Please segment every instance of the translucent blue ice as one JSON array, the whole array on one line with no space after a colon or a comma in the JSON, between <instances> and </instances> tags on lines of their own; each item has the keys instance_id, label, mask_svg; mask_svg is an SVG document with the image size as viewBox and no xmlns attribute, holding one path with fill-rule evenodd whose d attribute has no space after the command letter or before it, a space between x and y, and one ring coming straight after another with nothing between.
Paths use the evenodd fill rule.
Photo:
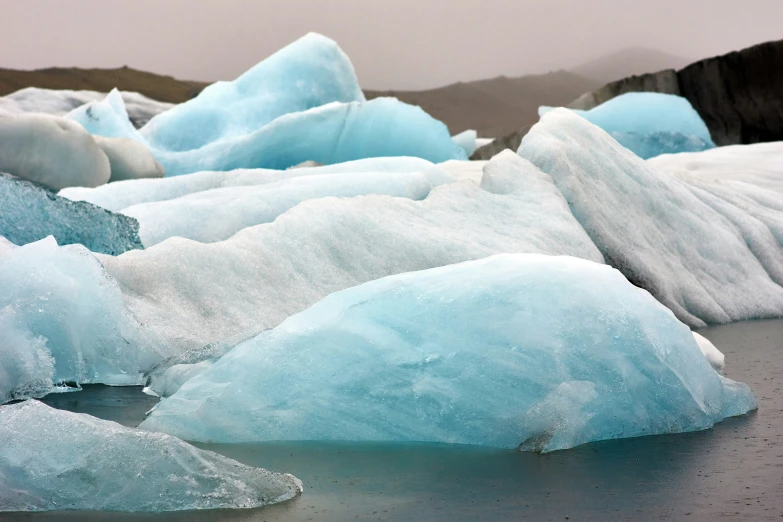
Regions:
<instances>
[{"instance_id":1,"label":"translucent blue ice","mask_svg":"<svg viewBox=\"0 0 783 522\"><path fill-rule=\"evenodd\" d=\"M726 417L744 414L757 406L749 387L720 376L705 359L690 331L648 293L630 284L621 273L607 266L575 258L516 253L384 278L333 294L277 327L241 344L158 406L140 427L198 441L235 442L278 440L424 441L473 444L547 452L597 440L706 429Z\"/></svg>"},{"instance_id":2,"label":"translucent blue ice","mask_svg":"<svg viewBox=\"0 0 783 522\"><path fill-rule=\"evenodd\" d=\"M57 383L98 383L124 385L134 385L143 383L141 374L169 354L167 348L146 332L125 306L120 289L94 256L81 245L58 246L52 237L19 248L4 242L0 247L0 375L0 403L13 398L44 395Z\"/></svg>"},{"instance_id":3,"label":"translucent blue ice","mask_svg":"<svg viewBox=\"0 0 783 522\"><path fill-rule=\"evenodd\" d=\"M297 496L302 490L302 483L293 476L250 467L212 452L201 450L173 437L128 428L87 415L53 409L36 400L0 407L0 512L81 510L151 512L227 508L253 508L285 501Z\"/></svg>"},{"instance_id":4,"label":"translucent blue ice","mask_svg":"<svg viewBox=\"0 0 783 522\"><path fill-rule=\"evenodd\" d=\"M470 157L475 151L477 147L477 132L474 130L466 130L452 137L453 141L459 145L464 151L467 157Z\"/></svg>"},{"instance_id":5,"label":"translucent blue ice","mask_svg":"<svg viewBox=\"0 0 783 522\"><path fill-rule=\"evenodd\" d=\"M53 236L61 244L82 244L94 252L114 255L118 255L128 250L144 248L138 236L139 225L136 220L128 216L111 212L86 202L79 202L60 197L39 185L0 173L0 235L18 245L23 245L40 240L48 236Z\"/></svg>"},{"instance_id":6,"label":"translucent blue ice","mask_svg":"<svg viewBox=\"0 0 783 522\"><path fill-rule=\"evenodd\" d=\"M633 92L618 96L588 111L572 109L573 111L610 134L620 143L644 159L667 153L690 152L705 150L715 147L707 127L699 115L685 98L674 95L658 93L641 93ZM554 109L552 107L539 107L539 117Z\"/></svg>"}]
</instances>

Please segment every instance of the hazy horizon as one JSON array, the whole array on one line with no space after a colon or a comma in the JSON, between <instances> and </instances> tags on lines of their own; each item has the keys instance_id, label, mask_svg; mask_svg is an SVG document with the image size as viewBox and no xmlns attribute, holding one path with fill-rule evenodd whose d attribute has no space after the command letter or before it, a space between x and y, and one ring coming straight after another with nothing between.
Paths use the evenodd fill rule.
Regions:
<instances>
[{"instance_id":1,"label":"hazy horizon","mask_svg":"<svg viewBox=\"0 0 783 522\"><path fill-rule=\"evenodd\" d=\"M419 89L502 75L513 76L567 69L626 48L647 48L693 60L737 50L764 41L783 38L783 3L778 0L749 0L738 7L737 2L694 0L687 3L671 0L638 3L631 8L625 0L597 0L589 4L575 0L529 1L484 0L440 2L421 0L331 0L326 7L321 2L298 0L271 3L234 0L195 3L184 0L81 0L77 2L53 2L45 0L7 0L0 24L0 68L33 69L53 66L110 68L124 65L184 79L209 81L233 78L278 49L313 30L336 40L351 58L363 87L373 89Z\"/></svg>"}]
</instances>

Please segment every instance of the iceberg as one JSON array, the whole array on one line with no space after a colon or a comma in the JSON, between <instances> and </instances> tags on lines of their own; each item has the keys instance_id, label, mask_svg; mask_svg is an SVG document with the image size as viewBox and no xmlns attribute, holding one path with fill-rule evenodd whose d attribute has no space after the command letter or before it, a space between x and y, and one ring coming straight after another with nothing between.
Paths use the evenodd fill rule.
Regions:
<instances>
[{"instance_id":1,"label":"iceberg","mask_svg":"<svg viewBox=\"0 0 783 522\"><path fill-rule=\"evenodd\" d=\"M623 147L597 126L565 109L558 109L545 115L523 139L518 153L551 176L569 204L571 210L608 262L625 274L629 281L648 290L682 321L694 327L757 318L783 316L783 257L770 229L734 204L717 199L706 191L658 171Z\"/></svg>"},{"instance_id":2,"label":"iceberg","mask_svg":"<svg viewBox=\"0 0 783 522\"><path fill-rule=\"evenodd\" d=\"M478 146L477 137L477 132L474 130L466 130L452 137L452 140L463 149L467 158L469 158L474 153Z\"/></svg>"},{"instance_id":3,"label":"iceberg","mask_svg":"<svg viewBox=\"0 0 783 522\"><path fill-rule=\"evenodd\" d=\"M86 201L113 211L119 211L135 205L169 200L195 193L220 188L253 186L282 181L298 176L306 176L324 174L375 172L380 173L402 173L421 172L427 174L435 183L440 177L444 183L450 180L447 174L430 162L419 158L405 157L381 157L363 159L326 166L299 168L291 170L255 169L237 169L230 171L206 171L194 173L187 176L180 176L161 179L128 181L108 184L93 188L75 187L63 189L59 195L75 201Z\"/></svg>"},{"instance_id":4,"label":"iceberg","mask_svg":"<svg viewBox=\"0 0 783 522\"><path fill-rule=\"evenodd\" d=\"M293 476L250 467L212 452L198 449L174 437L127 428L113 422L100 420L90 416L53 409L37 401L0 407L0 507L0 512L59 511L63 510L152 512L228 508L254 508L290 500L302 492L302 483Z\"/></svg>"},{"instance_id":5,"label":"iceberg","mask_svg":"<svg viewBox=\"0 0 783 522\"><path fill-rule=\"evenodd\" d=\"M109 159L111 175L109 181L114 182L123 180L149 178L160 178L164 176L165 172L163 168L156 160L148 148L136 141L128 138L108 138L95 136L96 142Z\"/></svg>"},{"instance_id":6,"label":"iceberg","mask_svg":"<svg viewBox=\"0 0 783 522\"><path fill-rule=\"evenodd\" d=\"M283 213L304 201L328 197L351 197L370 194L381 194L418 200L424 199L434 186L423 173L350 173L342 174L299 176L277 182L254 186L232 187L208 190L167 201L141 204L126 208L121 212L138 220L140 228L139 235L145 246L149 247L171 237L181 237L203 242L214 242L227 239L244 228L273 221Z\"/></svg>"},{"instance_id":7,"label":"iceberg","mask_svg":"<svg viewBox=\"0 0 783 522\"><path fill-rule=\"evenodd\" d=\"M0 377L0 402L32 396L41 396L50 391L53 384L62 383L74 384L97 383L120 385L138 385L144 382L142 375L161 360L173 354L152 335L145 331L125 305L120 289L91 253L81 245L58 246L52 237L20 247L4 242L0 251L0 333Z\"/></svg>"},{"instance_id":8,"label":"iceberg","mask_svg":"<svg viewBox=\"0 0 783 522\"><path fill-rule=\"evenodd\" d=\"M121 138L132 139L148 146L147 142L136 129L131 122L121 94L117 89L113 89L104 99L90 102L76 108L66 115L67 119L77 122L92 135L108 138Z\"/></svg>"},{"instance_id":9,"label":"iceberg","mask_svg":"<svg viewBox=\"0 0 783 522\"><path fill-rule=\"evenodd\" d=\"M284 169L310 160L325 165L372 157L395 156L414 156L433 162L440 162L452 159L467 159L465 153L451 138L445 125L417 107L405 104L393 98L377 98L369 102L331 103L305 111L283 115L252 133L211 142L198 149L182 151L171 151L153 148L153 153L170 176L213 170L223 171L241 168L257 168Z\"/></svg>"},{"instance_id":10,"label":"iceberg","mask_svg":"<svg viewBox=\"0 0 783 522\"><path fill-rule=\"evenodd\" d=\"M17 114L0 117L0 172L5 172L21 178L36 182L55 190L71 186L83 186L92 187L106 183L110 176L110 166L108 158L96 143L92 136L79 125L67 119L44 114Z\"/></svg>"},{"instance_id":11,"label":"iceberg","mask_svg":"<svg viewBox=\"0 0 783 522\"><path fill-rule=\"evenodd\" d=\"M2 204L0 215L0 235L18 245L23 245L52 236L61 244L82 244L92 251L112 255L118 255L128 250L144 248L138 236L139 226L134 218L110 212L86 202L76 202L58 196L51 191L37 184L0 173L0 200Z\"/></svg>"},{"instance_id":12,"label":"iceberg","mask_svg":"<svg viewBox=\"0 0 783 522\"><path fill-rule=\"evenodd\" d=\"M715 148L706 125L687 99L675 95L649 92L631 92L616 97L590 110L570 109L608 133L625 147L644 159L659 155L683 152L695 152ZM539 107L539 116L542 117L554 109L551 107Z\"/></svg>"},{"instance_id":13,"label":"iceberg","mask_svg":"<svg viewBox=\"0 0 783 522\"><path fill-rule=\"evenodd\" d=\"M602 262L603 257L571 213L566 202L549 177L509 150L486 164L481 187L468 180L438 186L422 201L374 195L343 199L327 198L305 201L278 217L274 222L245 229L225 241L203 244L179 238L171 238L145 250L134 251L118 256L99 256L101 263L122 289L128 306L141 323L161 337L163 343L177 353L220 341L238 333L273 327L292 314L300 312L332 292L392 274L435 267L505 252L527 252L574 256Z\"/></svg>"},{"instance_id":14,"label":"iceberg","mask_svg":"<svg viewBox=\"0 0 783 522\"><path fill-rule=\"evenodd\" d=\"M573 447L590 441L707 429L727 417L741 415L757 407L749 387L720 376L704 358L689 328L642 289L632 286L621 273L607 266L580 259L529 254L505 254L455 265L387 277L329 295L314 306L233 349L201 374L184 383L175 394L162 402L139 427L191 440L235 443L280 440L416 441L468 444L546 452Z\"/></svg>"},{"instance_id":15,"label":"iceberg","mask_svg":"<svg viewBox=\"0 0 783 522\"><path fill-rule=\"evenodd\" d=\"M333 102L361 102L365 100L350 60L333 40L316 33L309 33L264 60L231 82L217 82L204 89L197 97L156 116L140 132L155 148L173 151L182 151L196 149L223 139L240 137L254 132L275 119L286 114L305 111Z\"/></svg>"},{"instance_id":16,"label":"iceberg","mask_svg":"<svg viewBox=\"0 0 783 522\"><path fill-rule=\"evenodd\" d=\"M87 103L100 101L106 97L107 93L85 90L61 90L27 87L0 98L0 115L33 112L45 113L57 116L64 116L74 109ZM137 129L142 127L155 115L172 108L174 104L154 100L136 92L121 91L121 95L131 121Z\"/></svg>"}]
</instances>

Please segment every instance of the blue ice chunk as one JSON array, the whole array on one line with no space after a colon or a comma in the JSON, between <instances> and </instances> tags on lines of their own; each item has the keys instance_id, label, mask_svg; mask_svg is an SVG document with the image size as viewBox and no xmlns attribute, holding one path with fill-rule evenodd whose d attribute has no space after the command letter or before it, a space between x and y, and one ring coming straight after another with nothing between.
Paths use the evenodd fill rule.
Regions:
<instances>
[{"instance_id":1,"label":"blue ice chunk","mask_svg":"<svg viewBox=\"0 0 783 522\"><path fill-rule=\"evenodd\" d=\"M77 202L58 196L53 192L37 184L0 173L0 199L2 207L0 214L0 235L18 245L22 245L40 240L48 236L53 236L61 244L81 244L94 252L117 255L129 250L144 248L138 235L139 225L135 218L111 212L86 202Z\"/></svg>"},{"instance_id":2,"label":"blue ice chunk","mask_svg":"<svg viewBox=\"0 0 783 522\"><path fill-rule=\"evenodd\" d=\"M212 142L198 149L180 152L152 150L158 160L164 167L168 176L211 170L226 171L241 168L285 169L309 160L326 165L371 157L414 156L436 163L452 159L468 159L465 153L451 138L445 124L431 117L419 107L408 105L393 98L377 98L368 102L332 103L306 111L284 115L252 133Z\"/></svg>"},{"instance_id":3,"label":"blue ice chunk","mask_svg":"<svg viewBox=\"0 0 783 522\"><path fill-rule=\"evenodd\" d=\"M621 273L609 267L580 259L529 254L504 254L466 263L393 276L334 293L305 311L234 349L159 405L140 428L168 433L190 440L229 442L281 440L425 441L472 444L540 451L563 449L596 440L706 429L726 417L743 414L757 406L749 387L718 375L702 354L689 329L645 291L630 284Z\"/></svg>"},{"instance_id":4,"label":"blue ice chunk","mask_svg":"<svg viewBox=\"0 0 783 522\"><path fill-rule=\"evenodd\" d=\"M171 354L155 337L145 331L125 306L120 289L94 256L81 245L60 246L50 237L18 248L6 242L0 245L0 389L0 402L27 396L40 396L50 391L52 383L98 383L122 385L143 384L142 373Z\"/></svg>"},{"instance_id":5,"label":"blue ice chunk","mask_svg":"<svg viewBox=\"0 0 783 522\"><path fill-rule=\"evenodd\" d=\"M254 508L295 498L302 490L302 483L293 476L250 467L212 452L198 449L176 438L128 428L87 415L53 409L36 400L0 407L0 512L28 511L77 510L152 512L226 508Z\"/></svg>"},{"instance_id":6,"label":"blue ice chunk","mask_svg":"<svg viewBox=\"0 0 783 522\"><path fill-rule=\"evenodd\" d=\"M453 141L459 145L464 151L467 157L470 157L475 151L477 147L477 132L474 130L466 130L452 137Z\"/></svg>"},{"instance_id":7,"label":"blue ice chunk","mask_svg":"<svg viewBox=\"0 0 783 522\"><path fill-rule=\"evenodd\" d=\"M172 151L181 151L195 149L219 140L239 137L254 132L284 114L304 111L333 102L365 101L350 60L333 40L316 33L310 33L270 56L231 82L217 82L207 87L195 98L154 117L141 131L154 147Z\"/></svg>"},{"instance_id":8,"label":"blue ice chunk","mask_svg":"<svg viewBox=\"0 0 783 522\"><path fill-rule=\"evenodd\" d=\"M113 89L104 99L87 103L72 110L65 117L81 124L90 134L111 138L130 138L146 145L148 144L131 123L121 94L117 89Z\"/></svg>"},{"instance_id":9,"label":"blue ice chunk","mask_svg":"<svg viewBox=\"0 0 783 522\"><path fill-rule=\"evenodd\" d=\"M616 97L588 111L570 109L608 133L624 146L644 159L667 153L688 152L707 150L715 147L706 124L685 98L670 94L632 92ZM539 117L551 111L553 107L539 107Z\"/></svg>"}]
</instances>

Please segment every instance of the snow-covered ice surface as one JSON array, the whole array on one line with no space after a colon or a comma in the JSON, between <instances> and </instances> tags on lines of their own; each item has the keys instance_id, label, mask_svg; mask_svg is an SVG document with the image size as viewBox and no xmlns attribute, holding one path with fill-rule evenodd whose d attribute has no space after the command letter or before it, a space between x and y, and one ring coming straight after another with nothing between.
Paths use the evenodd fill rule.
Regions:
<instances>
[{"instance_id":1,"label":"snow-covered ice surface","mask_svg":"<svg viewBox=\"0 0 783 522\"><path fill-rule=\"evenodd\" d=\"M165 344L178 352L206 345L252 329L271 328L332 292L392 274L435 267L505 252L527 252L575 256L602 262L602 256L569 210L566 202L549 177L508 150L487 163L481 187L468 180L438 186L422 201L373 195L346 199L328 198L306 201L280 216L274 222L245 229L226 241L204 244L174 237L146 250L130 252L117 257L99 256L105 268L122 288L127 305L145 326L161 336Z\"/></svg>"},{"instance_id":2,"label":"snow-covered ice surface","mask_svg":"<svg viewBox=\"0 0 783 522\"><path fill-rule=\"evenodd\" d=\"M783 193L783 142L773 142L756 144L727 146L697 153L685 153L673 155L662 155L648 160L648 164L657 169L674 175L687 181L722 183L742 182Z\"/></svg>"},{"instance_id":3,"label":"snow-covered ice surface","mask_svg":"<svg viewBox=\"0 0 783 522\"><path fill-rule=\"evenodd\" d=\"M108 158L88 132L78 124L67 119L45 114L23 114L0 116L0 171L12 174L18 177L42 184L56 190L71 186L80 186L93 187L106 183L110 176L110 166Z\"/></svg>"},{"instance_id":4,"label":"snow-covered ice surface","mask_svg":"<svg viewBox=\"0 0 783 522\"><path fill-rule=\"evenodd\" d=\"M107 93L85 90L59 90L28 87L0 98L0 115L7 114L16 114L26 112L38 112L50 114L57 116L63 116L80 106L90 102L96 102L105 98ZM131 121L137 128L143 126L155 115L172 108L174 104L157 101L135 92L129 92L121 91L121 95Z\"/></svg>"},{"instance_id":5,"label":"snow-covered ice surface","mask_svg":"<svg viewBox=\"0 0 783 522\"><path fill-rule=\"evenodd\" d=\"M687 99L675 95L647 92L643 93L631 92L614 98L588 111L569 109L606 131L625 147L644 159L667 153L692 152L710 149L715 147L706 125ZM541 117L552 110L552 107L539 107L539 113Z\"/></svg>"},{"instance_id":6,"label":"snow-covered ice surface","mask_svg":"<svg viewBox=\"0 0 783 522\"><path fill-rule=\"evenodd\" d=\"M519 153L550 175L568 202L573 213L611 265L621 270L631 282L648 290L684 322L693 326L783 315L783 252L780 245L783 234L781 228L774 229L774 223L781 223L783 209L775 210L773 201L765 205L746 197L746 204L765 219L767 223L726 199L722 199L711 192L718 189L691 185L657 170L621 146L604 131L566 109L558 109L545 115L523 139Z\"/></svg>"},{"instance_id":7,"label":"snow-covered ice surface","mask_svg":"<svg viewBox=\"0 0 783 522\"><path fill-rule=\"evenodd\" d=\"M302 492L302 483L293 476L250 467L215 453L198 449L174 437L128 428L87 415L53 409L37 401L29 401L0 408L0 512L69 510L155 512L226 508L255 508L292 499Z\"/></svg>"},{"instance_id":8,"label":"snow-covered ice surface","mask_svg":"<svg viewBox=\"0 0 783 522\"><path fill-rule=\"evenodd\" d=\"M204 242L214 242L227 239L245 228L274 221L278 216L302 202L307 200L328 197L350 197L370 194L385 195L420 200L425 198L434 186L423 173L349 173L342 174L299 176L277 182L253 186L229 187L204 191L167 201L141 204L126 208L121 212L138 220L140 226L139 235L144 245L149 247L171 237L181 237Z\"/></svg>"},{"instance_id":9,"label":"snow-covered ice surface","mask_svg":"<svg viewBox=\"0 0 783 522\"><path fill-rule=\"evenodd\" d=\"M483 175L483 169L487 162L488 161L469 161L452 160L438 164L438 167L446 172L456 179L459 180L472 180L477 184L481 184L481 179Z\"/></svg>"},{"instance_id":10,"label":"snow-covered ice surface","mask_svg":"<svg viewBox=\"0 0 783 522\"><path fill-rule=\"evenodd\" d=\"M61 190L59 195L77 201L86 201L113 211L119 211L134 205L170 200L198 192L229 187L253 186L281 181L299 176L371 172L384 173L402 173L423 172L435 183L441 177L444 183L449 180L448 175L430 162L419 158L405 157L379 157L358 160L325 166L300 168L285 170L263 169L238 169L226 172L218 171L206 171L171 178L148 180L138 180L108 184L93 188L73 187Z\"/></svg>"},{"instance_id":11,"label":"snow-covered ice surface","mask_svg":"<svg viewBox=\"0 0 783 522\"><path fill-rule=\"evenodd\" d=\"M92 251L112 255L118 255L128 250L144 248L138 234L139 226L134 219L124 215L111 212L86 202L73 201L56 195L51 191L34 183L0 173L0 235L18 245L24 245L52 235L61 244L82 244Z\"/></svg>"},{"instance_id":12,"label":"snow-covered ice surface","mask_svg":"<svg viewBox=\"0 0 783 522\"><path fill-rule=\"evenodd\" d=\"M741 415L757 407L749 387L718 375L702 354L689 329L646 292L631 285L616 269L577 258L517 254L493 256L485 259L385 278L332 294L314 306L237 347L160 404L139 427L192 440L222 442L282 440L421 441L474 444L545 452L568 448L590 441L705 429L727 417Z\"/></svg>"},{"instance_id":13,"label":"snow-covered ice surface","mask_svg":"<svg viewBox=\"0 0 783 522\"><path fill-rule=\"evenodd\" d=\"M143 383L142 374L162 359L173 354L168 348L143 328L125 305L120 289L90 252L81 245L58 246L52 237L19 248L4 242L0 248L0 331L0 376L9 376L0 380L0 402L27 396L40 396L49 391L53 382L135 385Z\"/></svg>"}]
</instances>

